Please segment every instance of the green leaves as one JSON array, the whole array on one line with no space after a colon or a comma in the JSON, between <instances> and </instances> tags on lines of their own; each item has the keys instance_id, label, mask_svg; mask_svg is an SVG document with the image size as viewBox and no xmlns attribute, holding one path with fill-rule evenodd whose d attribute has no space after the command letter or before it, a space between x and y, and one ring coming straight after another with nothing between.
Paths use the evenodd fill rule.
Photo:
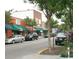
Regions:
<instances>
[{"instance_id":1,"label":"green leaves","mask_svg":"<svg viewBox=\"0 0 79 59\"><path fill-rule=\"evenodd\" d=\"M29 18L25 18L24 21L25 21L27 25L32 26L36 26L36 23L34 19L33 20Z\"/></svg>"},{"instance_id":2,"label":"green leaves","mask_svg":"<svg viewBox=\"0 0 79 59\"><path fill-rule=\"evenodd\" d=\"M50 18L52 15L52 13L54 13L58 10L60 10L58 9L62 6L59 7L60 3L60 0L29 0L30 2L35 3L39 6L41 10L45 10L45 12L48 19L48 15Z\"/></svg>"},{"instance_id":3,"label":"green leaves","mask_svg":"<svg viewBox=\"0 0 79 59\"><path fill-rule=\"evenodd\" d=\"M8 10L10 11L5 11L5 23L9 23L11 19L11 14L12 10Z\"/></svg>"},{"instance_id":4,"label":"green leaves","mask_svg":"<svg viewBox=\"0 0 79 59\"><path fill-rule=\"evenodd\" d=\"M50 22L50 27L53 28L57 28L58 26L58 21L56 20L51 19ZM47 25L49 21L47 21L46 24Z\"/></svg>"},{"instance_id":5,"label":"green leaves","mask_svg":"<svg viewBox=\"0 0 79 59\"><path fill-rule=\"evenodd\" d=\"M30 22L30 17L29 19L28 17L23 20L25 21L28 26Z\"/></svg>"}]
</instances>

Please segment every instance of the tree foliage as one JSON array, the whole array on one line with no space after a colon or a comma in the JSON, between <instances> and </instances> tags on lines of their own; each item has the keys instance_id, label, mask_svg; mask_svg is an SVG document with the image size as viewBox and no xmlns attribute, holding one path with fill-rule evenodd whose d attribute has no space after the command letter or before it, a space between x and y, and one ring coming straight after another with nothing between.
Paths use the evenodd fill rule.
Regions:
<instances>
[{"instance_id":1,"label":"tree foliage","mask_svg":"<svg viewBox=\"0 0 79 59\"><path fill-rule=\"evenodd\" d=\"M54 14L58 17L56 18L62 18L60 17L65 16L66 20L65 21L66 25L68 25L70 29L73 27L73 0L28 0L32 3L36 3L44 13L46 17L48 20L51 18L52 14ZM49 21L49 22L50 22L51 21Z\"/></svg>"},{"instance_id":2,"label":"tree foliage","mask_svg":"<svg viewBox=\"0 0 79 59\"><path fill-rule=\"evenodd\" d=\"M28 0L32 2L32 3L36 3L44 13L47 18L47 19L51 17L53 12L54 13L57 11L58 3L61 1L57 0Z\"/></svg>"},{"instance_id":3,"label":"tree foliage","mask_svg":"<svg viewBox=\"0 0 79 59\"><path fill-rule=\"evenodd\" d=\"M5 23L9 23L9 22L11 19L11 14L12 10L8 10L10 11L5 11Z\"/></svg>"},{"instance_id":4,"label":"tree foliage","mask_svg":"<svg viewBox=\"0 0 79 59\"><path fill-rule=\"evenodd\" d=\"M53 28L57 28L58 26L58 21L56 20L51 19L50 22L50 27ZM48 24L48 20L47 19L46 26Z\"/></svg>"},{"instance_id":5,"label":"tree foliage","mask_svg":"<svg viewBox=\"0 0 79 59\"><path fill-rule=\"evenodd\" d=\"M36 26L36 23L34 19L31 19L27 17L27 18L24 19L24 21L25 21L27 25L32 26Z\"/></svg>"},{"instance_id":6,"label":"tree foliage","mask_svg":"<svg viewBox=\"0 0 79 59\"><path fill-rule=\"evenodd\" d=\"M61 1L63 5L61 5L60 10L55 13L55 14L58 18L62 18L63 15L65 17L64 22L66 26L67 30L71 30L73 27L73 0L63 0L63 2Z\"/></svg>"}]
</instances>

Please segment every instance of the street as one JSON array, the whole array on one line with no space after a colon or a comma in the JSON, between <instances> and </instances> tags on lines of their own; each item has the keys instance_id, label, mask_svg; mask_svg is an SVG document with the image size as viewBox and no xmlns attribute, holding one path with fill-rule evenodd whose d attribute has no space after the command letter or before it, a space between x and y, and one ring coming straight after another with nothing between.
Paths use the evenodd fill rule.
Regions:
<instances>
[{"instance_id":1,"label":"street","mask_svg":"<svg viewBox=\"0 0 79 59\"><path fill-rule=\"evenodd\" d=\"M25 56L32 54L35 54L39 52L39 51L48 47L48 38L44 38L40 39L32 41L26 41L22 43L18 43L5 45L5 59L21 59Z\"/></svg>"}]
</instances>

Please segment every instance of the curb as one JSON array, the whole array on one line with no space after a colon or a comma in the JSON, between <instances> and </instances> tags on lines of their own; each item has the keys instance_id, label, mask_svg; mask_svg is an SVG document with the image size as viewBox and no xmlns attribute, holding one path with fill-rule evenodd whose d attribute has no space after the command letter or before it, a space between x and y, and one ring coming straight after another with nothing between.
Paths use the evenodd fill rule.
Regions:
<instances>
[{"instance_id":1,"label":"curb","mask_svg":"<svg viewBox=\"0 0 79 59\"><path fill-rule=\"evenodd\" d=\"M42 50L37 53L38 54L40 54L49 48L46 48Z\"/></svg>"}]
</instances>

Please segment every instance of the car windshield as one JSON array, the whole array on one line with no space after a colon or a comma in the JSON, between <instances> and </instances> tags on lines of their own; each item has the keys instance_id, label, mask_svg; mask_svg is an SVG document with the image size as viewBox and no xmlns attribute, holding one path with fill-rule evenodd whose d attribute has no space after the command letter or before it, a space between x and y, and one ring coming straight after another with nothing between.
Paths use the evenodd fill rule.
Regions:
<instances>
[{"instance_id":1,"label":"car windshield","mask_svg":"<svg viewBox=\"0 0 79 59\"><path fill-rule=\"evenodd\" d=\"M66 37L65 34L66 33L59 33L58 32L57 37Z\"/></svg>"}]
</instances>

